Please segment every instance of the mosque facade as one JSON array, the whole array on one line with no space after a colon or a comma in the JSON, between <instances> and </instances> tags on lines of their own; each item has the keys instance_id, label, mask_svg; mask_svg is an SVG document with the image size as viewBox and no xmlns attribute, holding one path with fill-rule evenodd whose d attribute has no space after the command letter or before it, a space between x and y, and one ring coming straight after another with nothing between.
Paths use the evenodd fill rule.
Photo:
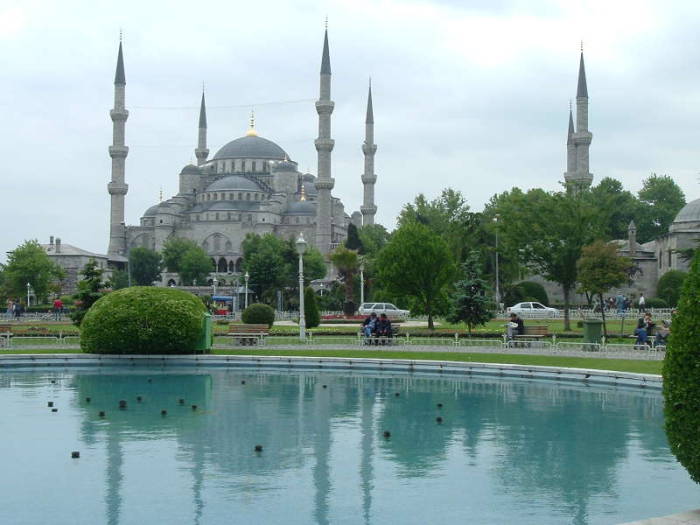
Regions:
<instances>
[{"instance_id":1,"label":"mosque facade","mask_svg":"<svg viewBox=\"0 0 700 525\"><path fill-rule=\"evenodd\" d=\"M210 158L207 140L207 114L204 92L201 99L196 155L197 165L185 165L179 175L179 190L177 194L148 208L141 217L139 225L125 225L124 204L128 188L125 175L125 160L129 152L125 142L125 128L129 113L125 104L125 73L123 51L120 41L114 85L115 89L114 108L109 112L113 123L113 142L109 149L112 162L112 175L108 187L111 203L108 257L116 265L125 264L131 248L142 247L160 251L168 239L176 237L193 240L211 256L213 271L217 273L236 273L241 271L243 255L241 245L247 234L273 234L286 239L302 236L325 256L346 239L349 224L373 224L377 208L374 202L374 156L376 151L371 86L368 93L363 149L365 170L361 178L364 189L364 200L360 210L349 216L341 199L333 194L331 119L334 107L331 97L331 68L327 29L324 36L320 75L320 94L315 104L319 125L319 134L314 143L318 159L318 174L303 173L282 147L257 133L253 114L246 134L225 144Z\"/></svg>"}]
</instances>

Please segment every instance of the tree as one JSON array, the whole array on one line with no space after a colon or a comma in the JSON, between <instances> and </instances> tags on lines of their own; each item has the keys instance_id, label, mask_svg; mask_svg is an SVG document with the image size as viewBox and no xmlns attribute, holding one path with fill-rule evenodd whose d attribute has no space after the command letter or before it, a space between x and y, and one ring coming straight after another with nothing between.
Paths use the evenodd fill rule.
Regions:
<instances>
[{"instance_id":1,"label":"tree","mask_svg":"<svg viewBox=\"0 0 700 525\"><path fill-rule=\"evenodd\" d=\"M493 312L490 307L492 300L488 293L489 285L481 276L481 262L477 251L471 250L461 268L463 278L455 283L455 288L451 296L451 307L447 320L453 323L464 321L467 325L469 334L471 335L472 326L485 324L492 318Z\"/></svg>"},{"instance_id":2,"label":"tree","mask_svg":"<svg viewBox=\"0 0 700 525\"><path fill-rule=\"evenodd\" d=\"M358 254L355 250L351 250L341 245L336 248L330 255L330 260L343 278L345 289L345 295L344 314L349 315L354 314L355 310L353 283L354 274L359 270L359 259Z\"/></svg>"},{"instance_id":3,"label":"tree","mask_svg":"<svg viewBox=\"0 0 700 525\"><path fill-rule=\"evenodd\" d=\"M347 238L345 242L345 247L351 250L356 250L361 256L364 252L364 248L360 237L358 232L358 228L351 222L348 227L347 234Z\"/></svg>"},{"instance_id":4,"label":"tree","mask_svg":"<svg viewBox=\"0 0 700 525\"><path fill-rule=\"evenodd\" d=\"M620 285L627 281L629 269L633 263L629 258L618 255L616 246L599 240L582 248L580 258L577 263L578 277L581 289L597 296L601 307L604 334L607 338L607 332L603 294L609 289Z\"/></svg>"},{"instance_id":5,"label":"tree","mask_svg":"<svg viewBox=\"0 0 700 525\"><path fill-rule=\"evenodd\" d=\"M305 288L304 294L305 312L305 324L307 329L314 328L320 325L320 315L317 302L316 294L310 286Z\"/></svg>"},{"instance_id":6,"label":"tree","mask_svg":"<svg viewBox=\"0 0 700 525\"><path fill-rule=\"evenodd\" d=\"M418 308L427 314L429 328L434 329L433 318L437 301L444 292L454 273L453 257L445 240L431 231L426 225L410 221L394 232L391 239L379 254L377 267L379 276L388 291L399 296L410 297L414 299Z\"/></svg>"},{"instance_id":7,"label":"tree","mask_svg":"<svg viewBox=\"0 0 700 525\"><path fill-rule=\"evenodd\" d=\"M112 290L116 290L128 287L129 285L129 279L128 272L123 270L113 270L111 278L107 284L107 286L112 288Z\"/></svg>"},{"instance_id":8,"label":"tree","mask_svg":"<svg viewBox=\"0 0 700 525\"><path fill-rule=\"evenodd\" d=\"M190 286L196 283L202 284L206 283L207 278L211 270L211 260L204 250L198 246L192 246L181 255L178 265L180 279L183 285Z\"/></svg>"},{"instance_id":9,"label":"tree","mask_svg":"<svg viewBox=\"0 0 700 525\"><path fill-rule=\"evenodd\" d=\"M627 237L629 224L633 219L637 224L642 220L641 213L643 206L637 198L630 192L624 189L621 182L609 177L605 177L595 186L590 189L591 204L598 210L598 214L602 217L603 228L605 237L611 239L623 239ZM639 237L638 242L644 242L651 240Z\"/></svg>"},{"instance_id":10,"label":"tree","mask_svg":"<svg viewBox=\"0 0 700 525\"><path fill-rule=\"evenodd\" d=\"M398 224L399 228L409 223L420 223L429 228L435 235L442 236L446 241L456 261L462 260L471 239L479 227L478 214L471 213L465 198L462 193L451 188L446 188L441 192L440 196L430 201L427 200L424 194L418 194L413 203L405 205L398 218Z\"/></svg>"},{"instance_id":11,"label":"tree","mask_svg":"<svg viewBox=\"0 0 700 525\"><path fill-rule=\"evenodd\" d=\"M656 296L666 301L669 306L675 307L678 303L683 285L688 273L678 270L669 270L660 278L657 285Z\"/></svg>"},{"instance_id":12,"label":"tree","mask_svg":"<svg viewBox=\"0 0 700 525\"><path fill-rule=\"evenodd\" d=\"M540 189L529 190L526 194L515 188L512 192L498 196L494 206L500 216L502 246L506 252L517 255L520 261L532 271L540 274L545 278L561 285L564 298L564 312L565 330L571 330L569 314L571 292L574 290L577 280L577 262L581 255L582 248L600 236L603 229L602 219L590 202L590 193L571 194L564 192L548 193Z\"/></svg>"},{"instance_id":13,"label":"tree","mask_svg":"<svg viewBox=\"0 0 700 525\"><path fill-rule=\"evenodd\" d=\"M669 175L658 175L654 173L644 180L642 189L638 193L639 200L644 204L641 220L637 224L637 234L640 242L645 242L659 237L667 233L671 224L681 209L686 204L684 193Z\"/></svg>"},{"instance_id":14,"label":"tree","mask_svg":"<svg viewBox=\"0 0 700 525\"><path fill-rule=\"evenodd\" d=\"M73 322L76 326L80 326L85 315L92 305L105 294L106 283L102 281L104 270L100 268L94 259L90 259L83 268L80 273L82 277L77 286L77 293L73 296L75 308L70 316Z\"/></svg>"},{"instance_id":15,"label":"tree","mask_svg":"<svg viewBox=\"0 0 700 525\"><path fill-rule=\"evenodd\" d=\"M154 281L159 280L161 276L162 262L161 255L157 252L144 247L135 247L129 253L129 260L130 272L132 279L137 285L144 286L152 286Z\"/></svg>"},{"instance_id":16,"label":"tree","mask_svg":"<svg viewBox=\"0 0 700 525\"><path fill-rule=\"evenodd\" d=\"M177 237L173 237L164 242L162 253L163 265L167 270L169 272L180 273L182 259L185 253L192 249L200 248L196 242L191 240Z\"/></svg>"},{"instance_id":17,"label":"tree","mask_svg":"<svg viewBox=\"0 0 700 525\"><path fill-rule=\"evenodd\" d=\"M697 430L700 426L700 355L698 351L700 344L700 255L696 255L684 283L677 312L674 316L662 372L665 421L665 429L671 451L685 468L696 483L700 483L700 434Z\"/></svg>"},{"instance_id":18,"label":"tree","mask_svg":"<svg viewBox=\"0 0 700 525\"><path fill-rule=\"evenodd\" d=\"M20 297L25 296L27 292L27 284L29 283L37 298L41 300L46 298L53 282L65 278L65 273L61 267L54 263L36 240L28 240L8 253L6 265L3 272L3 277L5 292L9 295Z\"/></svg>"}]
</instances>

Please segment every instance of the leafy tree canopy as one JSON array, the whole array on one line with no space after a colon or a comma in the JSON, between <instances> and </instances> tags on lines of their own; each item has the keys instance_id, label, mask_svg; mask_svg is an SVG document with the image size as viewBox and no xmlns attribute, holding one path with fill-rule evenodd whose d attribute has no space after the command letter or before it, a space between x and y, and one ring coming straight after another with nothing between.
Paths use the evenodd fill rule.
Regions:
<instances>
[{"instance_id":1,"label":"leafy tree canopy","mask_svg":"<svg viewBox=\"0 0 700 525\"><path fill-rule=\"evenodd\" d=\"M680 210L686 203L684 193L671 177L667 175L658 175L654 173L644 180L642 189L638 193L639 200L644 204L641 220L637 223L638 237L642 243L656 238L667 233L671 224Z\"/></svg>"},{"instance_id":2,"label":"leafy tree canopy","mask_svg":"<svg viewBox=\"0 0 700 525\"><path fill-rule=\"evenodd\" d=\"M189 250L199 248L201 249L195 241L178 237L172 237L165 242L162 251L163 265L170 272L180 273L182 259L185 253Z\"/></svg>"},{"instance_id":3,"label":"leafy tree canopy","mask_svg":"<svg viewBox=\"0 0 700 525\"><path fill-rule=\"evenodd\" d=\"M436 306L451 280L455 270L452 254L445 240L422 223L409 221L397 229L393 234L391 239L379 254L377 267L379 276L388 292L397 295L414 299L417 306L428 315L429 328L434 328L433 317L436 312Z\"/></svg>"},{"instance_id":4,"label":"leafy tree canopy","mask_svg":"<svg viewBox=\"0 0 700 525\"><path fill-rule=\"evenodd\" d=\"M664 300L669 306L673 307L677 306L685 278L687 277L687 273L679 270L669 270L660 278L657 285L656 296Z\"/></svg>"},{"instance_id":5,"label":"leafy tree canopy","mask_svg":"<svg viewBox=\"0 0 700 525\"><path fill-rule=\"evenodd\" d=\"M108 286L102 279L104 272L98 265L94 259L90 259L83 268L80 273L82 279L78 283L78 288L77 293L73 296L75 308L71 314L71 319L75 325L80 326L84 317L93 304L105 294L104 289Z\"/></svg>"},{"instance_id":6,"label":"leafy tree canopy","mask_svg":"<svg viewBox=\"0 0 700 525\"><path fill-rule=\"evenodd\" d=\"M364 247L361 239L359 235L358 228L351 222L348 227L347 234L347 238L345 242L345 247L349 249L357 251L360 255L364 254Z\"/></svg>"},{"instance_id":7,"label":"leafy tree canopy","mask_svg":"<svg viewBox=\"0 0 700 525\"><path fill-rule=\"evenodd\" d=\"M157 252L144 247L137 247L130 250L129 255L129 263L132 280L138 285L143 286L151 286L155 280L159 280L161 276L162 262L161 255Z\"/></svg>"},{"instance_id":8,"label":"leafy tree canopy","mask_svg":"<svg viewBox=\"0 0 700 525\"><path fill-rule=\"evenodd\" d=\"M46 253L37 240L27 240L8 254L6 265L3 272L3 282L6 295L21 297L26 296L28 282L32 288L36 296L41 300L45 299L51 290L51 286L54 281L59 281L65 277L65 273L61 267L54 263Z\"/></svg>"},{"instance_id":9,"label":"leafy tree canopy","mask_svg":"<svg viewBox=\"0 0 700 525\"><path fill-rule=\"evenodd\" d=\"M184 251L181 256L178 263L178 272L183 285L190 286L196 283L201 285L206 283L210 272L212 271L211 259L201 247L195 245Z\"/></svg>"}]
</instances>

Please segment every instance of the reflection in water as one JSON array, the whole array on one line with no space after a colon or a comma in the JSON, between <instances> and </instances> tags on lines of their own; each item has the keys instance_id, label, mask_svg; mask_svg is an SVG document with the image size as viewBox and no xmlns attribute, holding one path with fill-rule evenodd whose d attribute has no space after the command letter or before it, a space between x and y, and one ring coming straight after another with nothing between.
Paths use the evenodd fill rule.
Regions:
<instances>
[{"instance_id":1,"label":"reflection in water","mask_svg":"<svg viewBox=\"0 0 700 525\"><path fill-rule=\"evenodd\" d=\"M424 523L432 520L435 507L445 519L476 522L561 523L615 523L692 507L698 491L670 456L662 429L662 400L656 392L508 379L423 377L362 374L249 372L223 369L189 374L139 368L107 373L79 371L62 376L64 404L73 403L76 435L93 454L79 464L81 476L65 490L81 493L81 479L103 479L104 524L121 525L135 522L136 503L140 522L197 523L278 522L287 523ZM48 389L45 373L13 372L0 377L0 410L9 391L33 404L37 389ZM52 523L78 523L59 497ZM634 488L635 499L626 497L628 480L643 475L644 486ZM152 489L164 505L151 509L154 499ZM148 488L143 493L128 490L137 484ZM256 443L264 446L262 455L252 452ZM127 410L118 410L120 399L128 402ZM384 430L391 431L391 439L381 437ZM97 417L100 409L107 412L107 418Z\"/></svg>"}]
</instances>

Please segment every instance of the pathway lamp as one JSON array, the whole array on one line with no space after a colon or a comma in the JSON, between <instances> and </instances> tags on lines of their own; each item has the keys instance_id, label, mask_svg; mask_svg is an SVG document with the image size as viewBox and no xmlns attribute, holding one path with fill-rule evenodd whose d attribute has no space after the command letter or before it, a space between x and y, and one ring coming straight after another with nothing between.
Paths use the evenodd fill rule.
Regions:
<instances>
[{"instance_id":1,"label":"pathway lamp","mask_svg":"<svg viewBox=\"0 0 700 525\"><path fill-rule=\"evenodd\" d=\"M299 313L300 317L299 322L299 337L301 341L305 341L305 333L306 327L304 305L304 286L303 263L303 256L307 248L307 243L304 238L301 232L296 242L296 249L299 256Z\"/></svg>"},{"instance_id":2,"label":"pathway lamp","mask_svg":"<svg viewBox=\"0 0 700 525\"><path fill-rule=\"evenodd\" d=\"M498 234L499 230L498 226L499 216L497 213L494 218L495 226L495 282L495 297L498 311L500 311L500 305L501 301L500 297L499 268L499 239Z\"/></svg>"},{"instance_id":3,"label":"pathway lamp","mask_svg":"<svg viewBox=\"0 0 700 525\"><path fill-rule=\"evenodd\" d=\"M248 289L249 277L250 277L248 272L247 270L244 276L245 284L245 309L249 308L248 307Z\"/></svg>"}]
</instances>

